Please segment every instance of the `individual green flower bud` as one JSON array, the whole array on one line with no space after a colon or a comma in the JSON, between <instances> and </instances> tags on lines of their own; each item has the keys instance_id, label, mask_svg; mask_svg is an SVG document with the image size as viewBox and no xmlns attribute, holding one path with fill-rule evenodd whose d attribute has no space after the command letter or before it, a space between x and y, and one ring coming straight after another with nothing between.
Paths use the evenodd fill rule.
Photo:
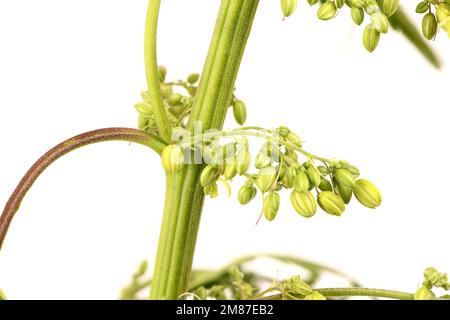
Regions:
<instances>
[{"instance_id":1,"label":"individual green flower bud","mask_svg":"<svg viewBox=\"0 0 450 320\"><path fill-rule=\"evenodd\" d=\"M369 52L373 52L376 48L377 47L379 42L380 34L373 26L374 25L370 24L366 26L366 27L363 34L363 42L364 46Z\"/></svg>"},{"instance_id":2,"label":"individual green flower bud","mask_svg":"<svg viewBox=\"0 0 450 320\"><path fill-rule=\"evenodd\" d=\"M429 9L429 3L425 1L423 1L419 3L416 7L416 13L420 13L419 14L427 12Z\"/></svg>"},{"instance_id":3,"label":"individual green flower bud","mask_svg":"<svg viewBox=\"0 0 450 320\"><path fill-rule=\"evenodd\" d=\"M183 168L184 164L184 153L181 147L177 146L179 145L169 144L171 145L166 146L163 151L161 156L162 162L164 168L167 173L174 173L178 172Z\"/></svg>"},{"instance_id":4,"label":"individual green flower bud","mask_svg":"<svg viewBox=\"0 0 450 320\"><path fill-rule=\"evenodd\" d=\"M158 78L160 83L164 83L166 77L167 71L167 69L163 66L158 66L157 70L158 74Z\"/></svg>"},{"instance_id":5,"label":"individual green flower bud","mask_svg":"<svg viewBox=\"0 0 450 320\"><path fill-rule=\"evenodd\" d=\"M262 168L258 173L256 181L256 184L260 191L264 193L265 192L269 190L275 182L277 177L277 170L273 167L269 166L269 167Z\"/></svg>"},{"instance_id":6,"label":"individual green flower bud","mask_svg":"<svg viewBox=\"0 0 450 320\"><path fill-rule=\"evenodd\" d=\"M270 221L274 220L277 214L279 208L280 202L280 197L278 193L276 192L270 192L265 198L263 204L263 211L265 218L269 221Z\"/></svg>"},{"instance_id":7,"label":"individual green flower bud","mask_svg":"<svg viewBox=\"0 0 450 320\"><path fill-rule=\"evenodd\" d=\"M193 86L190 86L186 88L186 89L191 97L195 96L197 91L197 87Z\"/></svg>"},{"instance_id":8,"label":"individual green flower bud","mask_svg":"<svg viewBox=\"0 0 450 320\"><path fill-rule=\"evenodd\" d=\"M289 149L287 151L286 149L285 156L287 157L293 161L294 163L298 163L298 156L296 152Z\"/></svg>"},{"instance_id":9,"label":"individual green flower bud","mask_svg":"<svg viewBox=\"0 0 450 320\"><path fill-rule=\"evenodd\" d=\"M329 20L333 18L337 15L337 10L336 6L334 2L330 0L328 0L320 6L317 13L317 17L322 20Z\"/></svg>"},{"instance_id":10,"label":"individual green flower bud","mask_svg":"<svg viewBox=\"0 0 450 320\"><path fill-rule=\"evenodd\" d=\"M247 151L241 151L243 152L239 152L237 156L237 162L236 166L237 172L239 175L244 175L248 170L250 166L251 159L250 158L250 153Z\"/></svg>"},{"instance_id":11,"label":"individual green flower bud","mask_svg":"<svg viewBox=\"0 0 450 320\"><path fill-rule=\"evenodd\" d=\"M315 213L317 209L317 205L315 200L314 197L311 192L300 192L293 190L290 196L291 203L295 210L295 211L301 215L306 218L312 217Z\"/></svg>"},{"instance_id":12,"label":"individual green flower bud","mask_svg":"<svg viewBox=\"0 0 450 320\"><path fill-rule=\"evenodd\" d=\"M284 126L280 126L277 130L281 137L282 137L286 138L289 133L290 133L290 129Z\"/></svg>"},{"instance_id":13,"label":"individual green flower bud","mask_svg":"<svg viewBox=\"0 0 450 320\"><path fill-rule=\"evenodd\" d=\"M425 269L424 273L424 277L426 281L431 285L429 286L433 286L439 281L440 275L440 274L436 269L432 267L429 267Z\"/></svg>"},{"instance_id":14,"label":"individual green flower bud","mask_svg":"<svg viewBox=\"0 0 450 320\"><path fill-rule=\"evenodd\" d=\"M311 165L307 167L306 173L309 179L310 185L314 187L318 187L320 183L321 175L319 171L315 166Z\"/></svg>"},{"instance_id":15,"label":"individual green flower bud","mask_svg":"<svg viewBox=\"0 0 450 320\"><path fill-rule=\"evenodd\" d=\"M303 300L327 300L323 295L316 291L314 291L314 292L304 297Z\"/></svg>"},{"instance_id":16,"label":"individual green flower bud","mask_svg":"<svg viewBox=\"0 0 450 320\"><path fill-rule=\"evenodd\" d=\"M352 7L363 8L365 5L365 0L347 0L347 1L351 8Z\"/></svg>"},{"instance_id":17,"label":"individual green flower bud","mask_svg":"<svg viewBox=\"0 0 450 320\"><path fill-rule=\"evenodd\" d=\"M177 106L181 104L182 102L183 97L182 95L178 93L173 93L175 94L171 94L168 98L167 101L170 106Z\"/></svg>"},{"instance_id":18,"label":"individual green flower bud","mask_svg":"<svg viewBox=\"0 0 450 320\"><path fill-rule=\"evenodd\" d=\"M354 189L355 185L356 185L356 181L354 177L348 170L344 169L339 169L337 170L336 170L334 175L333 177L337 183L348 188Z\"/></svg>"},{"instance_id":19,"label":"individual green flower bud","mask_svg":"<svg viewBox=\"0 0 450 320\"><path fill-rule=\"evenodd\" d=\"M298 276L294 276L287 281L285 283L286 288L289 292L290 293L296 295L300 295L305 296L313 293L313 291L311 287Z\"/></svg>"},{"instance_id":20,"label":"individual green flower bud","mask_svg":"<svg viewBox=\"0 0 450 320\"><path fill-rule=\"evenodd\" d=\"M202 187L205 187L216 182L220 176L221 173L217 166L210 164L209 163L202 171L200 178L200 183Z\"/></svg>"},{"instance_id":21,"label":"individual green flower bud","mask_svg":"<svg viewBox=\"0 0 450 320\"><path fill-rule=\"evenodd\" d=\"M297 0L281 0L281 7L284 17L288 17L294 13L297 7Z\"/></svg>"},{"instance_id":22,"label":"individual green flower bud","mask_svg":"<svg viewBox=\"0 0 450 320\"><path fill-rule=\"evenodd\" d=\"M356 178L360 176L360 172L358 168L352 165L351 165L346 168L346 170L347 170Z\"/></svg>"},{"instance_id":23,"label":"individual green flower bud","mask_svg":"<svg viewBox=\"0 0 450 320\"><path fill-rule=\"evenodd\" d=\"M243 125L245 123L247 115L246 107L244 103L240 100L235 100L233 104L233 113L235 120L239 125Z\"/></svg>"},{"instance_id":24,"label":"individual green flower bud","mask_svg":"<svg viewBox=\"0 0 450 320\"><path fill-rule=\"evenodd\" d=\"M239 203L243 205L247 204L252 200L254 199L257 193L257 189L254 186L246 184L243 186L242 186L238 192L238 199Z\"/></svg>"},{"instance_id":25,"label":"individual green flower bud","mask_svg":"<svg viewBox=\"0 0 450 320\"><path fill-rule=\"evenodd\" d=\"M378 32L383 33L387 33L389 28L389 23L388 19L386 15L380 11L376 11L378 12L374 12L371 16L372 25Z\"/></svg>"},{"instance_id":26,"label":"individual green flower bud","mask_svg":"<svg viewBox=\"0 0 450 320\"><path fill-rule=\"evenodd\" d=\"M345 205L343 200L336 194L332 192L328 191L325 191L318 194L317 201L320 207L326 212L332 215L339 216L341 216L345 209Z\"/></svg>"},{"instance_id":27,"label":"individual green flower bud","mask_svg":"<svg viewBox=\"0 0 450 320\"><path fill-rule=\"evenodd\" d=\"M369 15L371 15L376 12L380 10L379 6L377 2L377 0L365 0L365 7L364 7L366 11Z\"/></svg>"},{"instance_id":28,"label":"individual green flower bud","mask_svg":"<svg viewBox=\"0 0 450 320\"><path fill-rule=\"evenodd\" d=\"M258 169L260 169L271 165L271 158L267 155L265 153L259 152L255 160L255 167Z\"/></svg>"},{"instance_id":29,"label":"individual green flower bud","mask_svg":"<svg viewBox=\"0 0 450 320\"><path fill-rule=\"evenodd\" d=\"M219 195L218 190L217 183L212 183L207 185L206 185L203 190L204 190L204 194L211 197L211 198L215 198Z\"/></svg>"},{"instance_id":30,"label":"individual green flower bud","mask_svg":"<svg viewBox=\"0 0 450 320\"><path fill-rule=\"evenodd\" d=\"M347 204L350 202L353 194L353 189L340 184L339 183L336 187L336 190L339 195L346 205Z\"/></svg>"},{"instance_id":31,"label":"individual green flower bud","mask_svg":"<svg viewBox=\"0 0 450 320\"><path fill-rule=\"evenodd\" d=\"M434 38L436 34L437 30L437 23L435 15L432 13L428 13L423 17L422 22L422 32L426 39L430 40Z\"/></svg>"},{"instance_id":32,"label":"individual green flower bud","mask_svg":"<svg viewBox=\"0 0 450 320\"><path fill-rule=\"evenodd\" d=\"M236 163L237 161L235 157L224 160L226 161L225 162L225 165L224 169L223 176L225 180L230 180L236 176L237 172L236 167Z\"/></svg>"},{"instance_id":33,"label":"individual green flower bud","mask_svg":"<svg viewBox=\"0 0 450 320\"><path fill-rule=\"evenodd\" d=\"M200 75L197 73L193 73L188 76L187 81L188 83L193 84L197 83L198 79L199 81Z\"/></svg>"},{"instance_id":34,"label":"individual green flower bud","mask_svg":"<svg viewBox=\"0 0 450 320\"><path fill-rule=\"evenodd\" d=\"M286 137L287 142L288 141L294 145L300 148L302 147L302 143L301 140L298 135L297 135L291 131Z\"/></svg>"},{"instance_id":35,"label":"individual green flower bud","mask_svg":"<svg viewBox=\"0 0 450 320\"><path fill-rule=\"evenodd\" d=\"M304 172L298 172L294 179L294 183L293 186L296 191L302 192L306 192L309 190L310 186L309 180L307 174Z\"/></svg>"},{"instance_id":36,"label":"individual green flower bud","mask_svg":"<svg viewBox=\"0 0 450 320\"><path fill-rule=\"evenodd\" d=\"M289 167L286 169L286 173L285 175L282 179L282 184L288 189L293 187L293 185L294 179L297 173L295 169L291 167Z\"/></svg>"},{"instance_id":37,"label":"individual green flower bud","mask_svg":"<svg viewBox=\"0 0 450 320\"><path fill-rule=\"evenodd\" d=\"M335 0L335 4L338 9L340 9L344 6L345 2L345 0Z\"/></svg>"},{"instance_id":38,"label":"individual green flower bud","mask_svg":"<svg viewBox=\"0 0 450 320\"><path fill-rule=\"evenodd\" d=\"M352 7L351 10L351 17L355 24L360 25L361 25L364 20L365 14L364 15L364 10L361 8L356 7Z\"/></svg>"},{"instance_id":39,"label":"individual green flower bud","mask_svg":"<svg viewBox=\"0 0 450 320\"><path fill-rule=\"evenodd\" d=\"M145 259L144 261L142 261L138 268L137 272L136 274L140 276L144 275L146 272L148 268L148 263Z\"/></svg>"},{"instance_id":40,"label":"individual green flower bud","mask_svg":"<svg viewBox=\"0 0 450 320\"><path fill-rule=\"evenodd\" d=\"M377 187L371 182L365 179L360 179L356 181L356 185L353 191L358 201L365 206L369 208L376 208L381 204L382 200L381 193Z\"/></svg>"},{"instance_id":41,"label":"individual green flower bud","mask_svg":"<svg viewBox=\"0 0 450 320\"><path fill-rule=\"evenodd\" d=\"M319 166L317 167L319 171L322 176L325 176L329 174L329 171L327 167L323 166Z\"/></svg>"},{"instance_id":42,"label":"individual green flower bud","mask_svg":"<svg viewBox=\"0 0 450 320\"><path fill-rule=\"evenodd\" d=\"M391 16L398 10L399 6L399 0L383 0L383 10L385 14L389 17Z\"/></svg>"},{"instance_id":43,"label":"individual green flower bud","mask_svg":"<svg viewBox=\"0 0 450 320\"><path fill-rule=\"evenodd\" d=\"M327 180L323 178L321 178L321 181L318 187L321 191L332 191L333 189L332 184Z\"/></svg>"},{"instance_id":44,"label":"individual green flower bud","mask_svg":"<svg viewBox=\"0 0 450 320\"><path fill-rule=\"evenodd\" d=\"M308 4L311 6L315 5L320 0L307 0Z\"/></svg>"},{"instance_id":45,"label":"individual green flower bud","mask_svg":"<svg viewBox=\"0 0 450 320\"><path fill-rule=\"evenodd\" d=\"M434 293L428 288L424 286L422 286L415 292L414 296L414 300L434 300L436 297Z\"/></svg>"},{"instance_id":46,"label":"individual green flower bud","mask_svg":"<svg viewBox=\"0 0 450 320\"><path fill-rule=\"evenodd\" d=\"M152 109L150 104L145 102L140 102L142 103L137 103L135 106L136 111L140 114L145 116L149 116L152 115Z\"/></svg>"}]
</instances>

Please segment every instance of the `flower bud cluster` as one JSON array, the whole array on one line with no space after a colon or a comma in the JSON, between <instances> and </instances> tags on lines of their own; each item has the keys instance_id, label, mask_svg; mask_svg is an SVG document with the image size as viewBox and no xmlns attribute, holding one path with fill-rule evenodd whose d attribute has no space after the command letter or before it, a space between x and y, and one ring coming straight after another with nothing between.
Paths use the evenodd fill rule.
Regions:
<instances>
[{"instance_id":1,"label":"flower bud cluster","mask_svg":"<svg viewBox=\"0 0 450 320\"><path fill-rule=\"evenodd\" d=\"M450 0L425 0L420 2L419 2L416 8L416 13L420 14L424 14L422 21L422 32L425 38L429 40L433 40L436 36L439 29L446 31L450 39Z\"/></svg>"}]
</instances>

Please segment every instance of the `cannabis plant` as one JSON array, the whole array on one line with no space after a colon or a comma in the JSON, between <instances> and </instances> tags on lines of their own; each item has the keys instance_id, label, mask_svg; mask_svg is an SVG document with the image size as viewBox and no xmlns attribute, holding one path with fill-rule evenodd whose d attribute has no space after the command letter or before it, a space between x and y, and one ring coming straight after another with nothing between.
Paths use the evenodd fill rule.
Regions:
<instances>
[{"instance_id":1,"label":"cannabis plant","mask_svg":"<svg viewBox=\"0 0 450 320\"><path fill-rule=\"evenodd\" d=\"M139 299L148 287L150 299L286 299L321 300L334 297L366 296L399 299L436 299L433 288L450 289L447 275L431 267L425 269L423 286L415 293L366 288L337 270L298 258L272 254L265 257L301 267L310 272L306 277L295 276L284 280L275 280L246 268L246 264L259 256L244 257L217 271L191 270L205 198L216 198L221 184L228 190L235 188L238 202L242 205L259 200L261 209L255 220L264 219L272 223L280 213L280 193L288 193L292 210L298 213L300 219L313 219L317 213L340 217L356 201L371 211L382 204L382 195L376 185L350 161L317 155L299 136L297 129L277 124L270 128L245 125L247 118L247 107L242 98L235 95L235 83L258 6L259 0L221 0L220 6L203 71L186 75L184 79L169 79L166 68L158 64L156 45L160 0L150 0L146 19L144 48L147 88L141 94L141 100L135 106L137 113L137 128L106 128L83 133L64 141L48 151L27 172L7 202L0 219L0 247L24 197L39 175L56 160L75 149L98 142L120 140L140 144L152 149L161 159L161 166L152 170L164 170L166 178L166 194L157 254L153 261L153 276L146 277L147 262L143 262L133 276L131 284L122 290L121 299ZM306 0L316 10L318 20L335 19L341 11L349 10L353 24L365 26L361 31L362 45L370 52L374 52L382 37L392 29L400 32L437 68L441 63L425 41L434 39L440 31L450 37L450 0L431 0L419 2L416 12L423 15L422 32L418 31L400 7L398 0ZM349 288L315 288L315 283L323 272L333 273L349 282ZM284 19L294 19L298 0L280 0L281 11L272 13ZM237 128L224 130L223 126L229 108L234 116ZM259 151L252 154L249 144L259 140ZM235 177L244 178L244 184L236 186ZM4 292L0 291L0 298L5 298Z\"/></svg>"}]
</instances>

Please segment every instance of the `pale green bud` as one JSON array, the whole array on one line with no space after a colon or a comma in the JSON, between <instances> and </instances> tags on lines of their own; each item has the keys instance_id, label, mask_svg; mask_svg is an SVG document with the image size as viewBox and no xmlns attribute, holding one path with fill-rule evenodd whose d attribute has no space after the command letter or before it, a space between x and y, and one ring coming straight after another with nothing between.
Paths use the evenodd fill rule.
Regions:
<instances>
[{"instance_id":1,"label":"pale green bud","mask_svg":"<svg viewBox=\"0 0 450 320\"><path fill-rule=\"evenodd\" d=\"M140 102L142 103L137 103L135 106L136 111L140 114L145 116L149 116L152 115L152 109L150 104L145 102Z\"/></svg>"},{"instance_id":2,"label":"pale green bud","mask_svg":"<svg viewBox=\"0 0 450 320\"><path fill-rule=\"evenodd\" d=\"M339 216L341 216L345 209L345 205L343 200L336 194L332 192L328 191L325 191L318 194L318 196L317 201L320 207L326 212L332 215Z\"/></svg>"},{"instance_id":3,"label":"pale green bud","mask_svg":"<svg viewBox=\"0 0 450 320\"><path fill-rule=\"evenodd\" d=\"M399 0L383 0L383 10L388 17L392 16L398 9L399 7Z\"/></svg>"},{"instance_id":4,"label":"pale green bud","mask_svg":"<svg viewBox=\"0 0 450 320\"><path fill-rule=\"evenodd\" d=\"M273 167L269 166L269 167L262 168L258 173L256 181L256 184L259 189L263 193L267 191L272 187L276 180L277 176L277 170Z\"/></svg>"},{"instance_id":5,"label":"pale green bud","mask_svg":"<svg viewBox=\"0 0 450 320\"><path fill-rule=\"evenodd\" d=\"M337 183L348 188L354 189L355 185L356 185L356 181L354 177L348 170L344 169L339 169L335 171L334 178Z\"/></svg>"},{"instance_id":6,"label":"pale green bud","mask_svg":"<svg viewBox=\"0 0 450 320\"><path fill-rule=\"evenodd\" d=\"M141 276L145 274L148 268L148 263L145 259L144 262L143 260L139 266L137 273L137 275Z\"/></svg>"},{"instance_id":7,"label":"pale green bud","mask_svg":"<svg viewBox=\"0 0 450 320\"><path fill-rule=\"evenodd\" d=\"M187 82L191 84L194 84L199 80L200 76L198 73L193 73L189 75L187 79Z\"/></svg>"},{"instance_id":8,"label":"pale green bud","mask_svg":"<svg viewBox=\"0 0 450 320\"><path fill-rule=\"evenodd\" d=\"M304 217L308 218L313 216L315 213L317 209L317 205L315 200L314 197L311 192L300 192L293 190L290 196L291 203L297 213L298 213Z\"/></svg>"},{"instance_id":9,"label":"pale green bud","mask_svg":"<svg viewBox=\"0 0 450 320\"><path fill-rule=\"evenodd\" d=\"M263 204L263 211L265 218L269 221L270 221L274 220L277 214L279 208L280 202L280 197L278 193L276 192L270 192L265 198Z\"/></svg>"},{"instance_id":10,"label":"pale green bud","mask_svg":"<svg viewBox=\"0 0 450 320\"><path fill-rule=\"evenodd\" d=\"M363 8L353 7L351 9L351 15L352 19L356 25L361 25L364 20L364 16L365 16Z\"/></svg>"},{"instance_id":11,"label":"pale green bud","mask_svg":"<svg viewBox=\"0 0 450 320\"><path fill-rule=\"evenodd\" d=\"M424 273L424 277L426 281L428 281L431 286L433 286L438 282L440 277L440 273L434 268L433 267L429 267L425 269Z\"/></svg>"},{"instance_id":12,"label":"pale green bud","mask_svg":"<svg viewBox=\"0 0 450 320\"><path fill-rule=\"evenodd\" d=\"M423 286L417 290L414 295L414 300L434 300L436 297L434 293L428 288L424 286Z\"/></svg>"},{"instance_id":13,"label":"pale green bud","mask_svg":"<svg viewBox=\"0 0 450 320\"><path fill-rule=\"evenodd\" d=\"M322 176L325 176L329 174L329 171L327 167L323 166L319 166L317 167L319 171Z\"/></svg>"},{"instance_id":14,"label":"pale green bud","mask_svg":"<svg viewBox=\"0 0 450 320\"><path fill-rule=\"evenodd\" d=\"M295 277L290 278L285 284L290 294L299 295L306 296L312 294L313 292L312 288L298 276L293 276Z\"/></svg>"},{"instance_id":15,"label":"pale green bud","mask_svg":"<svg viewBox=\"0 0 450 320\"><path fill-rule=\"evenodd\" d=\"M299 162L298 161L298 156L296 152L289 149L287 151L286 149L285 156L288 157L290 159L295 163Z\"/></svg>"},{"instance_id":16,"label":"pale green bud","mask_svg":"<svg viewBox=\"0 0 450 320\"><path fill-rule=\"evenodd\" d=\"M355 178L359 177L360 173L359 169L356 167L352 165L349 166L345 169L348 170Z\"/></svg>"},{"instance_id":17,"label":"pale green bud","mask_svg":"<svg viewBox=\"0 0 450 320\"><path fill-rule=\"evenodd\" d=\"M250 153L247 151L241 151L243 152L239 152L237 156L237 166L236 164L237 173L240 175L244 175L248 170L250 166L251 159L250 158Z\"/></svg>"},{"instance_id":18,"label":"pale green bud","mask_svg":"<svg viewBox=\"0 0 450 320\"><path fill-rule=\"evenodd\" d=\"M366 26L366 27L363 34L363 42L364 46L369 52L373 52L376 48L378 45L380 34L373 26L374 25L370 24Z\"/></svg>"},{"instance_id":19,"label":"pale green bud","mask_svg":"<svg viewBox=\"0 0 450 320\"><path fill-rule=\"evenodd\" d=\"M183 97L182 95L178 93L173 93L175 94L171 94L168 98L167 101L170 106L177 106L181 104L182 102Z\"/></svg>"},{"instance_id":20,"label":"pale green bud","mask_svg":"<svg viewBox=\"0 0 450 320\"><path fill-rule=\"evenodd\" d=\"M247 115L246 107L244 103L240 100L235 100L233 104L233 114L236 121L239 125L243 125L245 123Z\"/></svg>"},{"instance_id":21,"label":"pale green bud","mask_svg":"<svg viewBox=\"0 0 450 320\"><path fill-rule=\"evenodd\" d=\"M237 161L235 157L224 160L226 161L225 162L225 165L223 175L226 180L230 180L236 176L237 172L236 165Z\"/></svg>"},{"instance_id":22,"label":"pale green bud","mask_svg":"<svg viewBox=\"0 0 450 320\"><path fill-rule=\"evenodd\" d=\"M171 145L166 146L163 151L161 156L162 162L164 168L167 173L175 173L183 169L184 163L184 155L183 150L178 146L173 144L169 144Z\"/></svg>"},{"instance_id":23,"label":"pale green bud","mask_svg":"<svg viewBox=\"0 0 450 320\"><path fill-rule=\"evenodd\" d=\"M332 185L329 181L323 178L321 178L321 181L318 187L321 191L331 191L333 190Z\"/></svg>"},{"instance_id":24,"label":"pale green bud","mask_svg":"<svg viewBox=\"0 0 450 320\"><path fill-rule=\"evenodd\" d=\"M283 137L286 138L289 133L290 133L290 129L284 126L280 126L278 129L278 133Z\"/></svg>"},{"instance_id":25,"label":"pale green bud","mask_svg":"<svg viewBox=\"0 0 450 320\"><path fill-rule=\"evenodd\" d=\"M198 88L194 86L190 86L186 88L188 89L187 90L190 95L191 97L192 95L192 97L196 95L197 89Z\"/></svg>"},{"instance_id":26,"label":"pale green bud","mask_svg":"<svg viewBox=\"0 0 450 320\"><path fill-rule=\"evenodd\" d=\"M344 6L345 2L345 0L336 0L334 1L337 8L340 9Z\"/></svg>"},{"instance_id":27,"label":"pale green bud","mask_svg":"<svg viewBox=\"0 0 450 320\"><path fill-rule=\"evenodd\" d=\"M380 10L379 6L377 2L377 0L365 0L365 9L368 14L371 15L376 12Z\"/></svg>"},{"instance_id":28,"label":"pale green bud","mask_svg":"<svg viewBox=\"0 0 450 320\"><path fill-rule=\"evenodd\" d=\"M281 7L284 17L288 17L294 13L297 7L297 0L281 0Z\"/></svg>"},{"instance_id":29,"label":"pale green bud","mask_svg":"<svg viewBox=\"0 0 450 320\"><path fill-rule=\"evenodd\" d=\"M271 165L271 158L267 155L265 153L259 152L255 160L255 167L258 169L260 169L268 166Z\"/></svg>"},{"instance_id":30,"label":"pale green bud","mask_svg":"<svg viewBox=\"0 0 450 320\"><path fill-rule=\"evenodd\" d=\"M424 13L428 11L429 9L429 3L425 1L423 1L419 3L416 7L416 13Z\"/></svg>"},{"instance_id":31,"label":"pale green bud","mask_svg":"<svg viewBox=\"0 0 450 320\"><path fill-rule=\"evenodd\" d=\"M320 183L321 179L321 176L319 171L315 166L311 165L307 167L306 173L309 179L310 185L314 187L318 187Z\"/></svg>"},{"instance_id":32,"label":"pale green bud","mask_svg":"<svg viewBox=\"0 0 450 320\"><path fill-rule=\"evenodd\" d=\"M353 191L356 197L360 203L369 208L376 208L381 204L382 200L381 193L377 187L371 182L365 179L360 179L356 181L356 185Z\"/></svg>"},{"instance_id":33,"label":"pale green bud","mask_svg":"<svg viewBox=\"0 0 450 320\"><path fill-rule=\"evenodd\" d=\"M239 203L243 205L247 204L252 200L254 199L257 193L257 189L253 186L248 186L250 185L246 184L240 188L238 192L238 199Z\"/></svg>"},{"instance_id":34,"label":"pale green bud","mask_svg":"<svg viewBox=\"0 0 450 320\"><path fill-rule=\"evenodd\" d=\"M334 2L329 0L328 0L320 6L317 13L317 17L322 20L329 20L333 18L337 15L337 9Z\"/></svg>"},{"instance_id":35,"label":"pale green bud","mask_svg":"<svg viewBox=\"0 0 450 320\"><path fill-rule=\"evenodd\" d=\"M297 135L291 131L292 132L289 132L285 139L294 145L300 148L302 147L302 143L301 140L298 135Z\"/></svg>"},{"instance_id":36,"label":"pale green bud","mask_svg":"<svg viewBox=\"0 0 450 320\"><path fill-rule=\"evenodd\" d=\"M378 32L383 33L387 33L389 28L389 23L388 19L386 15L380 11L376 11L378 12L374 12L371 16L372 25Z\"/></svg>"},{"instance_id":37,"label":"pale green bud","mask_svg":"<svg viewBox=\"0 0 450 320\"><path fill-rule=\"evenodd\" d=\"M336 190L340 197L341 197L345 204L348 204L350 201L352 197L353 193L353 189L342 185L340 184L339 183L336 187Z\"/></svg>"},{"instance_id":38,"label":"pale green bud","mask_svg":"<svg viewBox=\"0 0 450 320\"><path fill-rule=\"evenodd\" d=\"M212 183L210 184L209 184L204 187L204 191L205 195L212 197L210 198L215 198L219 195L218 190L217 183Z\"/></svg>"},{"instance_id":39,"label":"pale green bud","mask_svg":"<svg viewBox=\"0 0 450 320\"><path fill-rule=\"evenodd\" d=\"M426 39L430 40L434 38L436 34L437 30L437 23L435 15L432 13L428 13L423 17L422 24L422 32Z\"/></svg>"},{"instance_id":40,"label":"pale green bud","mask_svg":"<svg viewBox=\"0 0 450 320\"><path fill-rule=\"evenodd\" d=\"M312 6L318 3L319 0L307 0L308 4L311 6Z\"/></svg>"},{"instance_id":41,"label":"pale green bud","mask_svg":"<svg viewBox=\"0 0 450 320\"><path fill-rule=\"evenodd\" d=\"M309 180L307 174L304 172L298 172L294 179L294 183L293 186L296 191L302 192L306 192L309 190L310 186Z\"/></svg>"},{"instance_id":42,"label":"pale green bud","mask_svg":"<svg viewBox=\"0 0 450 320\"><path fill-rule=\"evenodd\" d=\"M205 187L216 182L220 176L221 173L219 169L215 165L209 164L202 171L200 178L200 183L202 187Z\"/></svg>"},{"instance_id":43,"label":"pale green bud","mask_svg":"<svg viewBox=\"0 0 450 320\"><path fill-rule=\"evenodd\" d=\"M285 187L288 188L288 189L293 187L294 177L295 179L296 173L297 173L295 169L291 167L289 167L286 169L286 173L285 175L282 179L282 182Z\"/></svg>"},{"instance_id":44,"label":"pale green bud","mask_svg":"<svg viewBox=\"0 0 450 320\"><path fill-rule=\"evenodd\" d=\"M158 78L160 83L164 83L166 77L167 71L167 69L163 66L158 66L157 70L158 74Z\"/></svg>"},{"instance_id":45,"label":"pale green bud","mask_svg":"<svg viewBox=\"0 0 450 320\"><path fill-rule=\"evenodd\" d=\"M323 295L316 291L314 291L314 292L304 297L303 300L327 300Z\"/></svg>"}]
</instances>

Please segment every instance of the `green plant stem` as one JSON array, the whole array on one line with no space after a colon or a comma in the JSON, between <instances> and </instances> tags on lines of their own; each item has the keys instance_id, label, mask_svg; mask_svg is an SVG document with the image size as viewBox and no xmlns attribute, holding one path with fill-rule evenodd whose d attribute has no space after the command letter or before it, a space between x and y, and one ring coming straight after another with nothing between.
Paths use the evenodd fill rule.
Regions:
<instances>
[{"instance_id":1,"label":"green plant stem","mask_svg":"<svg viewBox=\"0 0 450 320\"><path fill-rule=\"evenodd\" d=\"M158 73L157 54L157 28L160 4L160 0L149 0L146 22L144 43L145 63L145 67L148 87L148 91L152 105L152 110L155 116L155 120L158 131L161 137L166 143L170 142L172 128L166 112L166 110L161 93Z\"/></svg>"},{"instance_id":2,"label":"green plant stem","mask_svg":"<svg viewBox=\"0 0 450 320\"><path fill-rule=\"evenodd\" d=\"M393 299L400 300L414 300L414 294L397 291L387 290L382 289L364 288L324 288L320 289L313 289L326 297L353 297L357 296L372 297L377 297ZM261 300L279 300L283 299L284 294L275 294L277 295L272 295L261 298Z\"/></svg>"},{"instance_id":3,"label":"green plant stem","mask_svg":"<svg viewBox=\"0 0 450 320\"><path fill-rule=\"evenodd\" d=\"M136 129L124 128L105 128L84 133L69 139L59 144L51 149L35 162L22 179L7 202L0 218L0 250L7 233L7 232L16 212L17 212L23 199L33 184L43 171L55 161L68 153L81 147L95 143L107 141L126 141L141 144L150 147L160 155L166 144L157 137L142 131Z\"/></svg>"},{"instance_id":4,"label":"green plant stem","mask_svg":"<svg viewBox=\"0 0 450 320\"><path fill-rule=\"evenodd\" d=\"M203 191L199 183L199 178L203 165L186 165L182 172L168 177L168 183L172 187L166 198L166 203L155 265L150 298L155 299L175 299L188 290L191 270L204 199ZM197 93L195 98L188 128L193 131L195 121L202 121L203 131L213 127L221 130L227 109L231 102L236 77L259 0L222 0L208 54Z\"/></svg>"}]
</instances>

